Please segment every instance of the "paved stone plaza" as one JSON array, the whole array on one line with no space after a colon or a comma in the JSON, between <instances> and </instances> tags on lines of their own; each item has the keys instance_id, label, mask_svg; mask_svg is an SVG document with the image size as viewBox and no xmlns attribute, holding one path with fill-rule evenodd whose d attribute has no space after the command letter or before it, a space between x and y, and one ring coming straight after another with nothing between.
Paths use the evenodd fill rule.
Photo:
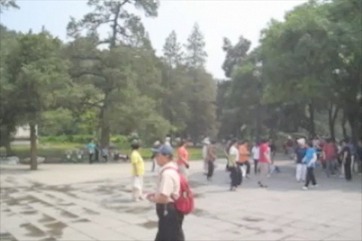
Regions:
<instances>
[{"instance_id":1,"label":"paved stone plaza","mask_svg":"<svg viewBox=\"0 0 362 241\"><path fill-rule=\"evenodd\" d=\"M0 241L17 240L21 241L38 240L153 240L157 229L157 220L153 205L147 201L136 203L130 202L130 164L76 164L72 165L41 165L39 171L29 172L27 166L1 166L1 182ZM190 180L197 199L195 212L185 218L184 229L187 240L350 240L362 240L362 229L361 176L355 176L351 183L337 177L328 178L317 169L318 188L306 191L301 190L301 184L296 182L293 176L293 165L289 162L281 162L282 173L273 175L269 180L269 189L259 189L256 183L256 178L252 175L237 192L228 192L228 177L223 164L219 162L213 182L208 184L201 172L201 162L192 162ZM155 176L148 172L145 178L145 188L148 192L154 189Z\"/></svg>"}]
</instances>

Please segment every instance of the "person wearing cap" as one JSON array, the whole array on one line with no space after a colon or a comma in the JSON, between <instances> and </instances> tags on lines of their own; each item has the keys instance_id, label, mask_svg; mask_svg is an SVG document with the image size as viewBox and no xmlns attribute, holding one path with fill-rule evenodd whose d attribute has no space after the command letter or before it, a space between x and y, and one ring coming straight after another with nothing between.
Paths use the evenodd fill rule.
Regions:
<instances>
[{"instance_id":1,"label":"person wearing cap","mask_svg":"<svg viewBox=\"0 0 362 241\"><path fill-rule=\"evenodd\" d=\"M143 185L144 167L144 163L143 159L138 150L139 150L140 145L138 141L133 141L131 145L132 151L130 158L132 167L133 183L133 193L132 191L133 200L137 202L143 199Z\"/></svg>"},{"instance_id":2,"label":"person wearing cap","mask_svg":"<svg viewBox=\"0 0 362 241\"><path fill-rule=\"evenodd\" d=\"M158 218L158 230L156 236L155 241L184 241L185 239L182 226L184 215L178 211L175 206L174 201L178 199L180 190L180 176L177 171L177 164L173 160L173 148L167 145L163 145L157 150L156 161L161 168L159 175L156 192L146 196L148 200L156 204L156 211Z\"/></svg>"},{"instance_id":3,"label":"person wearing cap","mask_svg":"<svg viewBox=\"0 0 362 241\"><path fill-rule=\"evenodd\" d=\"M307 151L306 142L304 138L301 138L297 140L298 146L296 149L295 153L296 155L296 180L299 182L304 182L306 177L306 170L307 170L306 166L302 161Z\"/></svg>"}]
</instances>

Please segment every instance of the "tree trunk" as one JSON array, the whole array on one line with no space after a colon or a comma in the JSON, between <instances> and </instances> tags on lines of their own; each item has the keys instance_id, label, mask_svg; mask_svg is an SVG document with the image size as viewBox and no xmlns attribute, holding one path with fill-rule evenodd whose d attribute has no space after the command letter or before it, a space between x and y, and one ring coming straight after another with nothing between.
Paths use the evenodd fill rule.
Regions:
<instances>
[{"instance_id":1,"label":"tree trunk","mask_svg":"<svg viewBox=\"0 0 362 241\"><path fill-rule=\"evenodd\" d=\"M11 147L11 142L10 135L5 144L6 157L7 156L12 156L13 154Z\"/></svg>"},{"instance_id":2,"label":"tree trunk","mask_svg":"<svg viewBox=\"0 0 362 241\"><path fill-rule=\"evenodd\" d=\"M358 129L358 123L356 117L356 115L351 113L350 112L347 116L348 122L350 126L351 132L351 139L353 143L357 143L358 135L357 133Z\"/></svg>"},{"instance_id":3,"label":"tree trunk","mask_svg":"<svg viewBox=\"0 0 362 241\"><path fill-rule=\"evenodd\" d=\"M308 105L309 107L309 130L310 134L312 137L316 136L315 128L314 117L315 112L313 103L312 103Z\"/></svg>"},{"instance_id":4,"label":"tree trunk","mask_svg":"<svg viewBox=\"0 0 362 241\"><path fill-rule=\"evenodd\" d=\"M100 115L100 140L99 140L101 148L108 147L110 139L110 126L109 121L106 114L107 110L106 111L107 105L107 97L101 110Z\"/></svg>"},{"instance_id":5,"label":"tree trunk","mask_svg":"<svg viewBox=\"0 0 362 241\"><path fill-rule=\"evenodd\" d=\"M335 109L333 104L331 104L328 110L328 119L329 125L330 137L334 139L335 139L335 122L338 115L339 109L340 108L335 107Z\"/></svg>"},{"instance_id":6,"label":"tree trunk","mask_svg":"<svg viewBox=\"0 0 362 241\"><path fill-rule=\"evenodd\" d=\"M30 159L30 169L33 170L37 170L37 142L36 127L34 123L31 123L30 126L30 150L31 154Z\"/></svg>"},{"instance_id":7,"label":"tree trunk","mask_svg":"<svg viewBox=\"0 0 362 241\"><path fill-rule=\"evenodd\" d=\"M347 120L346 119L345 113L343 113L342 123L341 124L343 136L344 139L348 137L346 125Z\"/></svg>"}]
</instances>

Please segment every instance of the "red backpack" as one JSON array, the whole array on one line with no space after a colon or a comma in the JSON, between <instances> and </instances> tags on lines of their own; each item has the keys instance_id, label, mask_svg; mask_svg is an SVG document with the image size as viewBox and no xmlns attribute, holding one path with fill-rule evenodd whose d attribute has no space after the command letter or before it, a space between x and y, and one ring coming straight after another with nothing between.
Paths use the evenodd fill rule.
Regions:
<instances>
[{"instance_id":1,"label":"red backpack","mask_svg":"<svg viewBox=\"0 0 362 241\"><path fill-rule=\"evenodd\" d=\"M179 173L180 179L180 189L179 198L175 200L175 206L178 211L185 215L191 213L194 209L194 198L188 182L184 175L180 174L178 169L173 167L167 167L161 172L161 176L165 170L170 169L171 169Z\"/></svg>"}]
</instances>

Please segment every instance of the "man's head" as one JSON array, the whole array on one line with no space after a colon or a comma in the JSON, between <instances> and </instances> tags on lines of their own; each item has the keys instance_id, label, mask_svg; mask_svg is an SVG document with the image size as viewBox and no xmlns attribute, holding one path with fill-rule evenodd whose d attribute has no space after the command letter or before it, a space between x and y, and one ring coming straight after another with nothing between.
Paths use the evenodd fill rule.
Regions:
<instances>
[{"instance_id":1,"label":"man's head","mask_svg":"<svg viewBox=\"0 0 362 241\"><path fill-rule=\"evenodd\" d=\"M299 138L297 141L298 145L301 147L305 147L306 145L306 140L303 138Z\"/></svg>"},{"instance_id":2,"label":"man's head","mask_svg":"<svg viewBox=\"0 0 362 241\"><path fill-rule=\"evenodd\" d=\"M131 144L132 151L133 150L138 150L140 147L140 142L137 140L133 140Z\"/></svg>"},{"instance_id":3,"label":"man's head","mask_svg":"<svg viewBox=\"0 0 362 241\"><path fill-rule=\"evenodd\" d=\"M160 146L156 151L155 149L156 157L156 161L159 166L163 166L169 162L172 161L173 157L173 148L168 145L164 145Z\"/></svg>"},{"instance_id":4,"label":"man's head","mask_svg":"<svg viewBox=\"0 0 362 241\"><path fill-rule=\"evenodd\" d=\"M308 141L307 143L307 147L310 148L312 148L314 146L312 141Z\"/></svg>"}]
</instances>

